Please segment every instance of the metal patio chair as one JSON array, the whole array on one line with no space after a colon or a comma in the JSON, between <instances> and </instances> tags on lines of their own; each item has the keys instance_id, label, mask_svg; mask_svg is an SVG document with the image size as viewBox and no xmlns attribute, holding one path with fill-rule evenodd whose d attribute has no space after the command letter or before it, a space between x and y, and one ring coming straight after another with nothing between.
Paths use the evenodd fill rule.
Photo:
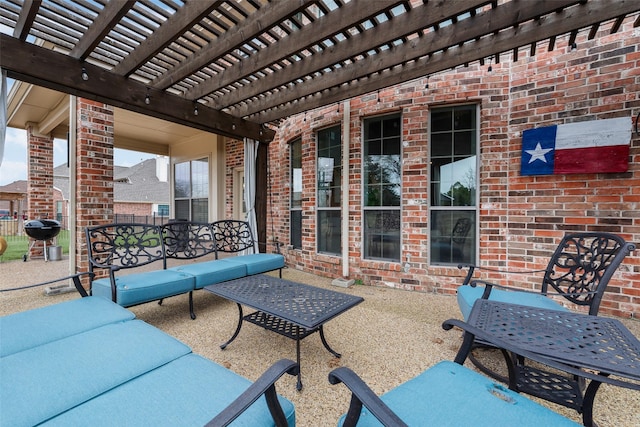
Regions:
<instances>
[{"instance_id":1,"label":"metal patio chair","mask_svg":"<svg viewBox=\"0 0 640 427\"><path fill-rule=\"evenodd\" d=\"M564 303L588 307L588 314L597 316L603 295L611 278L625 257L636 248L635 244L627 242L621 237L615 234L600 232L578 232L565 235L552 255L546 268L541 270L509 271L471 265L459 265L459 268L469 268L462 285L457 289L457 300L464 319L468 318L475 301L480 298L556 310L570 310ZM503 286L480 279L472 280L474 273L482 270L503 274L507 277L511 274L528 274L543 273L540 290L531 291ZM504 381L505 377L481 363L475 355L471 354L469 358L477 367L490 376ZM479 345L477 347L494 348L488 345ZM509 356L503 352L505 358Z\"/></svg>"}]
</instances>

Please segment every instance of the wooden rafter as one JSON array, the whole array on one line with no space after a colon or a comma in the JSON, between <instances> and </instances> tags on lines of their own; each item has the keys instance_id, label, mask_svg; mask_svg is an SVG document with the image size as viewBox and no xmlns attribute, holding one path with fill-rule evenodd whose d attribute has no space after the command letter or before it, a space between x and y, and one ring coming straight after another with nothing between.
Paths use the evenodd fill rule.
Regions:
<instances>
[{"instance_id":1,"label":"wooden rafter","mask_svg":"<svg viewBox=\"0 0 640 427\"><path fill-rule=\"evenodd\" d=\"M57 90L111 103L117 106L229 136L265 139L274 134L260 125L278 122L287 116L451 68L489 59L495 65L508 52L515 60L525 52L535 56L539 41L552 48L561 41L575 42L583 29L592 39L603 26L615 32L630 15L639 26L640 4L637 0L461 0L451 1L365 0L247 0L191 1L116 0L110 1L62 0L50 1L16 0L0 3L0 21L13 31L13 37L4 34L0 40L0 65L14 77ZM57 53L31 49L35 41L43 41ZM92 78L85 81L79 78L81 67L86 66ZM143 102L148 91L154 101L148 105ZM43 62L29 56L42 54ZM193 115L196 100L200 115Z\"/></svg>"}]
</instances>

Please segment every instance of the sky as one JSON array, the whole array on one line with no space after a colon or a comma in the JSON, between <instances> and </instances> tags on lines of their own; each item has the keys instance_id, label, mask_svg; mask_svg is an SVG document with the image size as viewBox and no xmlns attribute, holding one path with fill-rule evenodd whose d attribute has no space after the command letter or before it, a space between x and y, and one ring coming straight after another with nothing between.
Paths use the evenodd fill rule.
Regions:
<instances>
[{"instance_id":1,"label":"sky","mask_svg":"<svg viewBox=\"0 0 640 427\"><path fill-rule=\"evenodd\" d=\"M0 166L0 186L6 185L15 181L27 179L27 142L26 131L22 129L11 128L7 128L3 159ZM136 152L127 150L114 149L114 164L118 166L131 166L149 158L155 158L154 154ZM54 139L54 167L67 163L67 141L60 139Z\"/></svg>"}]
</instances>

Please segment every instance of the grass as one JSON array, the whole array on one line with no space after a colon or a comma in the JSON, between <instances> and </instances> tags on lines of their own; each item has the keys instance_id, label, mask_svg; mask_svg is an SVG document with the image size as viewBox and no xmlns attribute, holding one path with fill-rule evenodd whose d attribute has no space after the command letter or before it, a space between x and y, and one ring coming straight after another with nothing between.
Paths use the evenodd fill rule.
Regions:
<instances>
[{"instance_id":1,"label":"grass","mask_svg":"<svg viewBox=\"0 0 640 427\"><path fill-rule=\"evenodd\" d=\"M7 247L1 258L4 261L21 260L27 252L31 241L27 236L11 236L4 239L7 241ZM62 252L67 255L69 251L69 230L61 230L56 239L56 245L62 246Z\"/></svg>"}]
</instances>

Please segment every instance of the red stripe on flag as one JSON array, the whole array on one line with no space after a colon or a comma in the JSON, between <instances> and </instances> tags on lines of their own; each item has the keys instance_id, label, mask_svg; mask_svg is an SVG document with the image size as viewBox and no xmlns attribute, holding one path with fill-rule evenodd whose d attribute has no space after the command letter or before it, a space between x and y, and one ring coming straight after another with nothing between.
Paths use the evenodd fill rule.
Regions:
<instances>
[{"instance_id":1,"label":"red stripe on flag","mask_svg":"<svg viewBox=\"0 0 640 427\"><path fill-rule=\"evenodd\" d=\"M554 158L554 174L598 173L607 173L626 172L628 169L629 145L614 145L610 146L555 150Z\"/></svg>"}]
</instances>

